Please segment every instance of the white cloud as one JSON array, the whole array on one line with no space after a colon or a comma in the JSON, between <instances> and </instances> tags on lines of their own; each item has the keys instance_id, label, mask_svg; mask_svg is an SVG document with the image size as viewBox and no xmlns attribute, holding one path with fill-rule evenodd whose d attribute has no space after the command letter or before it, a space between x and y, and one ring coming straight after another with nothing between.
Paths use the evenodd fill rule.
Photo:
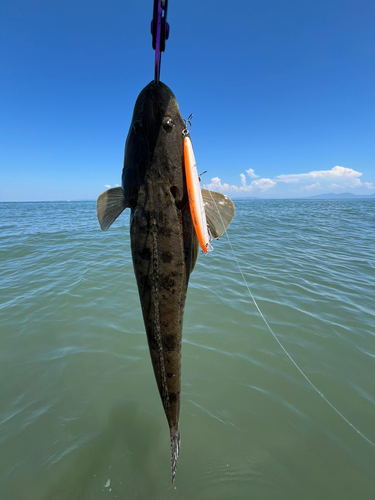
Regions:
<instances>
[{"instance_id":1,"label":"white cloud","mask_svg":"<svg viewBox=\"0 0 375 500\"><path fill-rule=\"evenodd\" d=\"M221 179L218 177L216 177L211 179L211 183L209 184L205 184L204 183L203 188L210 190L224 192L222 191L238 190L238 186L229 186L231 185L225 183L221 185Z\"/></svg>"},{"instance_id":2,"label":"white cloud","mask_svg":"<svg viewBox=\"0 0 375 500\"><path fill-rule=\"evenodd\" d=\"M249 168L251 169L246 170L246 172L250 178L258 178L259 176L255 174L253 169Z\"/></svg>"},{"instance_id":3,"label":"white cloud","mask_svg":"<svg viewBox=\"0 0 375 500\"><path fill-rule=\"evenodd\" d=\"M273 187L276 186L276 182L268 178L262 178L260 179L252 182L251 185L254 189L257 189L261 191L264 191Z\"/></svg>"},{"instance_id":4,"label":"white cloud","mask_svg":"<svg viewBox=\"0 0 375 500\"><path fill-rule=\"evenodd\" d=\"M107 189L111 188L111 185L107 185L109 184L103 186L107 188Z\"/></svg>"},{"instance_id":5,"label":"white cloud","mask_svg":"<svg viewBox=\"0 0 375 500\"><path fill-rule=\"evenodd\" d=\"M276 178L278 182L289 183L298 183L299 181L299 175L305 175L303 174L296 174L294 175L281 175L276 177Z\"/></svg>"},{"instance_id":6,"label":"white cloud","mask_svg":"<svg viewBox=\"0 0 375 500\"><path fill-rule=\"evenodd\" d=\"M211 179L211 183L203 186L206 189L222 192L245 193L252 193L263 192L275 186L276 182L270 179L264 178L257 180L252 181L248 186L245 175L242 172L240 175L241 182L241 186L231 185L226 183L222 184L220 178L216 177ZM250 169L252 172L253 173L252 169Z\"/></svg>"},{"instance_id":7,"label":"white cloud","mask_svg":"<svg viewBox=\"0 0 375 500\"><path fill-rule=\"evenodd\" d=\"M253 169L246 170L247 175L253 180L247 185L247 178L242 172L240 175L240 181L239 185L230 185L224 182L218 177L212 178L210 183L203 186L204 188L217 191L231 193L239 195L252 195L257 196L261 195L265 192L272 196L288 196L288 194L301 195L306 194L310 195L333 192L340 193L348 191L351 192L364 193L374 189L373 183L361 181L362 173L353 169L340 166L336 166L329 170L319 170L298 174L288 174L276 176L274 179L266 178L260 178L255 173ZM288 184L293 184L293 189L285 189Z\"/></svg>"},{"instance_id":8,"label":"white cloud","mask_svg":"<svg viewBox=\"0 0 375 500\"><path fill-rule=\"evenodd\" d=\"M322 188L319 182L312 184L304 187L304 188L306 191L317 190L317 189L322 190Z\"/></svg>"},{"instance_id":9,"label":"white cloud","mask_svg":"<svg viewBox=\"0 0 375 500\"><path fill-rule=\"evenodd\" d=\"M326 188L335 186L337 188L352 188L365 187L370 189L374 188L372 183L362 183L360 178L363 174L352 169L340 166L336 166L329 170L324 170L312 171L308 173L283 175L276 176L275 180L278 182L289 183L297 183L302 185L319 179L319 187Z\"/></svg>"}]
</instances>

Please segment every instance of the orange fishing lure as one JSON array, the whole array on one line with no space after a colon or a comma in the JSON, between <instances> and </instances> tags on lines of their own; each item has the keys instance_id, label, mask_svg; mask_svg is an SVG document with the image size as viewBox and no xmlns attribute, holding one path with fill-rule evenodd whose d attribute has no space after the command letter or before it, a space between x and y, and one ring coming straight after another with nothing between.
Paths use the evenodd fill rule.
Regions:
<instances>
[{"instance_id":1,"label":"orange fishing lure","mask_svg":"<svg viewBox=\"0 0 375 500\"><path fill-rule=\"evenodd\" d=\"M204 252L211 250L210 242L204 205L200 184L200 180L198 175L192 143L189 135L185 135L184 140L184 160L189 202L193 222L200 246Z\"/></svg>"}]
</instances>

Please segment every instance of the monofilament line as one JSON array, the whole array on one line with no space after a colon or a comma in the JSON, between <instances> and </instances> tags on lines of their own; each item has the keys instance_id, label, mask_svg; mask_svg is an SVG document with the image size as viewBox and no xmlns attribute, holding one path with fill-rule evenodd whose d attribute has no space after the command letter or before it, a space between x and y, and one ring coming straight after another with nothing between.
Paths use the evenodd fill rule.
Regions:
<instances>
[{"instance_id":1,"label":"monofilament line","mask_svg":"<svg viewBox=\"0 0 375 500\"><path fill-rule=\"evenodd\" d=\"M313 383L294 360L273 331L260 309L256 301L246 280L232 245L227 231L225 230L230 247L239 270L246 287L253 302L256 308L271 334L285 354L298 371L308 383L312 387L340 418L344 421L366 441L370 445L375 448L375 443L368 438L353 424L335 407ZM223 225L225 227L219 210L218 210L214 199L211 194L211 197L214 203Z\"/></svg>"}]
</instances>

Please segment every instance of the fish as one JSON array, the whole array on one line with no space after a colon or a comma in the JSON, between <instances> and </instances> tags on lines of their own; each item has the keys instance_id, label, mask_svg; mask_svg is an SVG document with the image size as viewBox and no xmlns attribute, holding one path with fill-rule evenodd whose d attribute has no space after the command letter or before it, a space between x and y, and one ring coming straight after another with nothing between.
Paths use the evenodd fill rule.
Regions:
<instances>
[{"instance_id":1,"label":"fish","mask_svg":"<svg viewBox=\"0 0 375 500\"><path fill-rule=\"evenodd\" d=\"M130 208L130 233L132 258L152 365L163 408L169 425L171 448L171 476L174 483L180 446L179 422L181 389L181 356L183 317L189 279L198 257L198 242L191 216L184 166L183 138L188 133L175 96L164 83L151 81L140 93L136 101L125 147L121 186L109 189L100 195L97 201L97 216L101 229L106 231L126 208ZM224 234L234 215L234 204L226 195L202 189L210 235L216 239Z\"/></svg>"}]
</instances>

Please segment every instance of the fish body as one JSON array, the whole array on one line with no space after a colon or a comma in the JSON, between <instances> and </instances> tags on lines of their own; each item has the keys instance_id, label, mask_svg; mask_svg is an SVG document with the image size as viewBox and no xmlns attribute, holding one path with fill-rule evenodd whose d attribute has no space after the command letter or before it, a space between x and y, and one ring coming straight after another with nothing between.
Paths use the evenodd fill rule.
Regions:
<instances>
[{"instance_id":1,"label":"fish body","mask_svg":"<svg viewBox=\"0 0 375 500\"><path fill-rule=\"evenodd\" d=\"M132 205L130 234L132 255L153 369L170 430L172 459L172 474L174 478L180 440L179 425L181 379L181 351L183 316L189 278L197 257L198 248L189 208L183 167L183 131L185 127L176 99L170 90L162 83L150 83L137 99L126 145L122 183L123 192ZM136 155L142 147L142 160Z\"/></svg>"},{"instance_id":2,"label":"fish body","mask_svg":"<svg viewBox=\"0 0 375 500\"><path fill-rule=\"evenodd\" d=\"M189 279L197 258L198 250L198 241L194 228L190 211L184 166L183 140L186 127L179 110L177 101L171 90L161 82L152 82L141 91L135 105L132 120L126 142L121 187L108 190L98 198L97 211L99 222L103 230L107 229L126 207L131 209L130 230L132 257L152 364L160 396L170 429L172 482L175 476L180 441L179 422L181 383L181 354L183 315ZM226 199L225 206L232 210L233 202L217 192L212 194ZM211 225L215 237L223 232Z\"/></svg>"}]
</instances>

